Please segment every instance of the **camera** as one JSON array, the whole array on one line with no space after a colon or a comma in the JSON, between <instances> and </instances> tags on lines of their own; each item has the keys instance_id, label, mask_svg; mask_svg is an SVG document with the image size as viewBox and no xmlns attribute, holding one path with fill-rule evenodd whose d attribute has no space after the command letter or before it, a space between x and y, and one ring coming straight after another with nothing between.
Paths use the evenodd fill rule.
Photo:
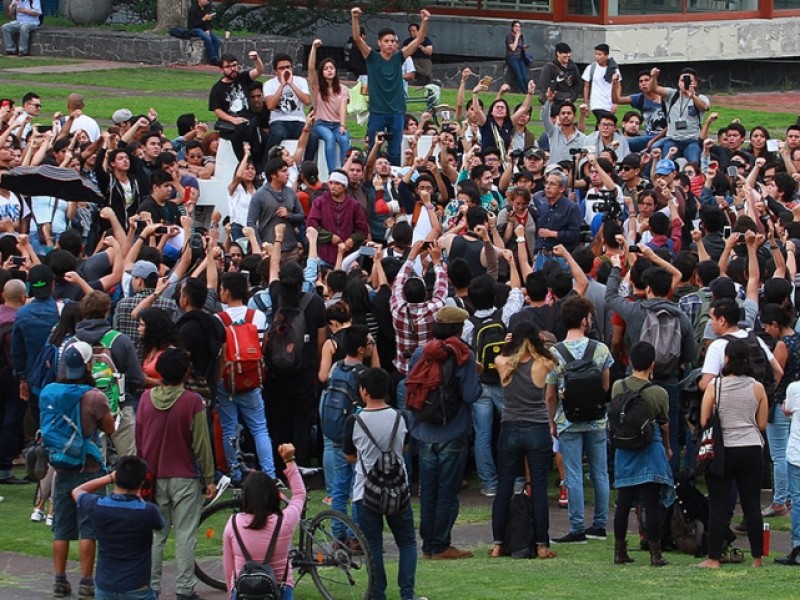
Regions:
<instances>
[{"instance_id":1,"label":"camera","mask_svg":"<svg viewBox=\"0 0 800 600\"><path fill-rule=\"evenodd\" d=\"M380 132L380 134L383 138L384 141L388 142L392 140L393 140L393 132L388 130L383 130L385 131Z\"/></svg>"},{"instance_id":2,"label":"camera","mask_svg":"<svg viewBox=\"0 0 800 600\"><path fill-rule=\"evenodd\" d=\"M166 234L170 231L169 230L167 226L160 226L155 229L155 234L159 235Z\"/></svg>"},{"instance_id":3,"label":"camera","mask_svg":"<svg viewBox=\"0 0 800 600\"><path fill-rule=\"evenodd\" d=\"M517 149L510 152L509 155L510 158L516 160L522 157L524 153L524 151L520 149Z\"/></svg>"},{"instance_id":4,"label":"camera","mask_svg":"<svg viewBox=\"0 0 800 600\"><path fill-rule=\"evenodd\" d=\"M597 201L592 207L595 213L603 213L603 222L617 220L620 216L623 208L617 200L616 194L616 190L601 190L598 192L589 194L585 197L587 201Z\"/></svg>"},{"instance_id":5,"label":"camera","mask_svg":"<svg viewBox=\"0 0 800 600\"><path fill-rule=\"evenodd\" d=\"M682 78L684 88L687 90L691 87L692 83L692 77L689 75L684 75Z\"/></svg>"},{"instance_id":6,"label":"camera","mask_svg":"<svg viewBox=\"0 0 800 600\"><path fill-rule=\"evenodd\" d=\"M21 256L13 256L11 257L12 261L12 264L16 266L20 266L24 265L25 261L25 257Z\"/></svg>"},{"instance_id":7,"label":"camera","mask_svg":"<svg viewBox=\"0 0 800 600\"><path fill-rule=\"evenodd\" d=\"M585 150L582 148L570 148L569 150L569 154L573 156L574 156L585 153Z\"/></svg>"}]
</instances>

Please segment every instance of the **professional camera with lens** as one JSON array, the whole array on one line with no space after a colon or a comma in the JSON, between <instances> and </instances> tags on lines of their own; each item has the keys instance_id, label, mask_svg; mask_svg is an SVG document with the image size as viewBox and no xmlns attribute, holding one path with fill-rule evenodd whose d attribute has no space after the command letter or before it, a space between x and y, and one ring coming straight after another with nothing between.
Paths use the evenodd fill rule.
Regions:
<instances>
[{"instance_id":1,"label":"professional camera with lens","mask_svg":"<svg viewBox=\"0 0 800 600\"><path fill-rule=\"evenodd\" d=\"M524 153L525 152L521 149L518 149L514 150L509 153L509 157L514 160L516 160L522 157Z\"/></svg>"},{"instance_id":2,"label":"professional camera with lens","mask_svg":"<svg viewBox=\"0 0 800 600\"><path fill-rule=\"evenodd\" d=\"M582 148L570 148L569 150L569 154L573 156L582 154L586 154L586 150Z\"/></svg>"},{"instance_id":3,"label":"professional camera with lens","mask_svg":"<svg viewBox=\"0 0 800 600\"><path fill-rule=\"evenodd\" d=\"M586 196L586 201L597 201L592 207L595 213L603 213L603 222L619 219L622 212L622 207L617 200L617 194L616 190L602 190L595 193L591 193Z\"/></svg>"}]
</instances>

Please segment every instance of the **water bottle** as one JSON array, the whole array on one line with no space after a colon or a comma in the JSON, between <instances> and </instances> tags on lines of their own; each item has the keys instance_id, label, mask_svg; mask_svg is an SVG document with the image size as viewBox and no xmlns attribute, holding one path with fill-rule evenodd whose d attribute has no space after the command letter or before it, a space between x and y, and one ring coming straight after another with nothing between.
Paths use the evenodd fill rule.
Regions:
<instances>
[{"instance_id":1,"label":"water bottle","mask_svg":"<svg viewBox=\"0 0 800 600\"><path fill-rule=\"evenodd\" d=\"M763 523L763 555L768 558L770 551L770 539L771 535L770 530L770 523Z\"/></svg>"}]
</instances>

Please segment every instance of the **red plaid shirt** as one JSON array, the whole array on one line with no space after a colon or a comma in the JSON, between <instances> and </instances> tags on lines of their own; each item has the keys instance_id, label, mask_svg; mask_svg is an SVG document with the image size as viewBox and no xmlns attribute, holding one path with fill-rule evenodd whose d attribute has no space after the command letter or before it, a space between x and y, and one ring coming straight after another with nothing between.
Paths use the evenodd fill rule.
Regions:
<instances>
[{"instance_id":1,"label":"red plaid shirt","mask_svg":"<svg viewBox=\"0 0 800 600\"><path fill-rule=\"evenodd\" d=\"M446 270L444 266L435 266L436 279L432 296L427 302L417 303L409 303L404 299L402 290L405 282L412 274L414 260L407 260L393 283L390 304L396 337L396 346L397 350L395 365L402 375L406 375L408 371L408 363L411 355L417 348L425 345L431 338L431 329L434 313L445 305L448 287Z\"/></svg>"}]
</instances>

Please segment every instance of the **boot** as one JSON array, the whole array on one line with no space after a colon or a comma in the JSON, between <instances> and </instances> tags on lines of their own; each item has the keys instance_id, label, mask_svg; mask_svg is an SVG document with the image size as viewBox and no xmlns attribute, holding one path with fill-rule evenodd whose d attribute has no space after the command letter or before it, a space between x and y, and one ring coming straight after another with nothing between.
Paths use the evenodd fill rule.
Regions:
<instances>
[{"instance_id":1,"label":"boot","mask_svg":"<svg viewBox=\"0 0 800 600\"><path fill-rule=\"evenodd\" d=\"M660 542L649 542L650 562L650 566L660 567L665 566L669 564L667 560L662 556L661 551L661 547Z\"/></svg>"},{"instance_id":2,"label":"boot","mask_svg":"<svg viewBox=\"0 0 800 600\"><path fill-rule=\"evenodd\" d=\"M615 539L614 560L614 564L622 564L633 563L634 561L629 555L627 551L627 543L626 539Z\"/></svg>"}]
</instances>

